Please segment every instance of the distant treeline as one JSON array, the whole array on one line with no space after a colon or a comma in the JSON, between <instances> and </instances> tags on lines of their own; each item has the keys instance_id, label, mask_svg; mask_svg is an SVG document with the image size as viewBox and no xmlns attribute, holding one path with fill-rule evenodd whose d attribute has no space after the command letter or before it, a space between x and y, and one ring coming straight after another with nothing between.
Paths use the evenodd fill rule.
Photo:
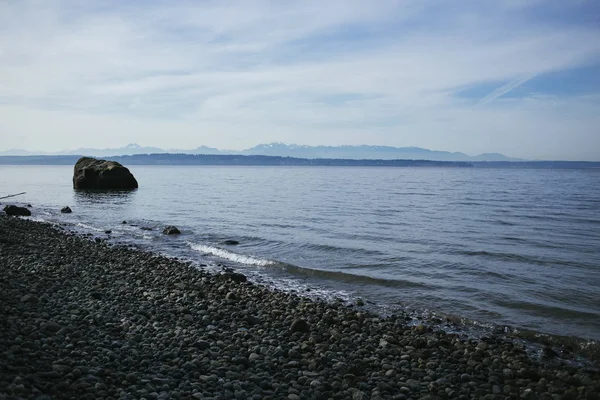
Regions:
<instances>
[{"instance_id":1,"label":"distant treeline","mask_svg":"<svg viewBox=\"0 0 600 400\"><path fill-rule=\"evenodd\" d=\"M600 162L558 161L503 161L481 162L442 161L422 160L388 160L366 159L357 160L353 159L312 159L288 157L255 155L207 155L173 154L166 153L164 154L145 154L109 157L108 158L126 165L209 165L258 166L376 166L399 167L449 167L510 168L558 168L563 169L600 168ZM81 156L75 155L58 155L56 156L0 156L0 164L5 165L74 165Z\"/></svg>"},{"instance_id":2,"label":"distant treeline","mask_svg":"<svg viewBox=\"0 0 600 400\"><path fill-rule=\"evenodd\" d=\"M117 161L124 165L216 165L253 166L397 166L472 167L472 163L462 162L419 160L365 160L343 159L310 159L274 156L250 155L207 155L173 154L147 154L107 157L111 160ZM9 165L74 165L80 156L67 155L63 156L0 156L0 164Z\"/></svg>"},{"instance_id":3,"label":"distant treeline","mask_svg":"<svg viewBox=\"0 0 600 400\"><path fill-rule=\"evenodd\" d=\"M484 168L519 168L542 169L600 169L600 162L574 161L486 161L482 162L479 161L470 163L475 167Z\"/></svg>"}]
</instances>

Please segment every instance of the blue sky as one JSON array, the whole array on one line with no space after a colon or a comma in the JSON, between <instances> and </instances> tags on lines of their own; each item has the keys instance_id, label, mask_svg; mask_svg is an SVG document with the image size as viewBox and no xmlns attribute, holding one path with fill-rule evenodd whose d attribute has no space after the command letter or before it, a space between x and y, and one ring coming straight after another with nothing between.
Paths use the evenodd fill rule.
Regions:
<instances>
[{"instance_id":1,"label":"blue sky","mask_svg":"<svg viewBox=\"0 0 600 400\"><path fill-rule=\"evenodd\" d=\"M499 152L515 157L538 159L600 160L600 5L595 0L478 0L362 1L357 0L305 1L168 1L101 2L8 0L0 3L0 150L15 148L49 151L81 147L118 147L133 142L167 148L194 148L201 145L238 150L271 141L313 145L369 144L419 147L468 153Z\"/></svg>"}]
</instances>

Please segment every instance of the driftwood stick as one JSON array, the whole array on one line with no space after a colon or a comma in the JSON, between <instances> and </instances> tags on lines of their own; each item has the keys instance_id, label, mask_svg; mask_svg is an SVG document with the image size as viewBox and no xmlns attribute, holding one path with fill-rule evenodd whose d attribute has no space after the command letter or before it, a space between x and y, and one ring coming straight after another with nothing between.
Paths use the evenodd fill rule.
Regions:
<instances>
[{"instance_id":1,"label":"driftwood stick","mask_svg":"<svg viewBox=\"0 0 600 400\"><path fill-rule=\"evenodd\" d=\"M14 194L2 197L0 197L0 199L4 199L13 197L25 194L27 192L22 192L20 193Z\"/></svg>"}]
</instances>

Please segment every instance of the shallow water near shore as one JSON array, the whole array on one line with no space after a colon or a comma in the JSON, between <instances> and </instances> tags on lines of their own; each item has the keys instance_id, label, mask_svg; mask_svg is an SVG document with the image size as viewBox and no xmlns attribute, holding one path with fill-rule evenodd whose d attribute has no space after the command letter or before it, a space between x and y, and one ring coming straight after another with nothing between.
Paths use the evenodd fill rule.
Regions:
<instances>
[{"instance_id":1,"label":"shallow water near shore","mask_svg":"<svg viewBox=\"0 0 600 400\"><path fill-rule=\"evenodd\" d=\"M352 299L359 297L387 313L406 308L462 316L485 324L508 325L547 333L600 340L600 170L555 170L455 168L233 167L137 166L130 168L140 183L140 190L122 193L74 192L71 186L72 167L59 166L0 166L0 195L23 192L28 194L1 203L32 203L33 218L62 223L82 231L212 266L226 264L273 286L291 288L324 296ZM161 234L164 225L177 225L183 235L168 236ZM59 209L68 204L74 213L61 215ZM240 245L223 244L228 239L238 240Z\"/></svg>"}]
</instances>

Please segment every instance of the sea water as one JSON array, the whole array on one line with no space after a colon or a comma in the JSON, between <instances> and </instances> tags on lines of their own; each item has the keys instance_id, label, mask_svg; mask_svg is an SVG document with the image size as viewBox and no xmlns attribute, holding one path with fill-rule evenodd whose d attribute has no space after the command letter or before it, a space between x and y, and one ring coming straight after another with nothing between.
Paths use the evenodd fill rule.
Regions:
<instances>
[{"instance_id":1,"label":"sea water","mask_svg":"<svg viewBox=\"0 0 600 400\"><path fill-rule=\"evenodd\" d=\"M0 166L0 196L23 191L27 194L0 202L32 205L33 218L55 222L111 240L186 259L209 268L231 267L273 287L351 301L357 297L383 312L411 309L464 317L486 324L508 325L553 334L600 339L600 170L389 167L322 167L134 166L130 168L141 186L134 192L100 193L78 192L71 189L72 166ZM164 225L176 225L183 234L169 237L161 232ZM69 204L74 213L61 215L60 208ZM239 245L225 245L227 239L239 240Z\"/></svg>"}]
</instances>

